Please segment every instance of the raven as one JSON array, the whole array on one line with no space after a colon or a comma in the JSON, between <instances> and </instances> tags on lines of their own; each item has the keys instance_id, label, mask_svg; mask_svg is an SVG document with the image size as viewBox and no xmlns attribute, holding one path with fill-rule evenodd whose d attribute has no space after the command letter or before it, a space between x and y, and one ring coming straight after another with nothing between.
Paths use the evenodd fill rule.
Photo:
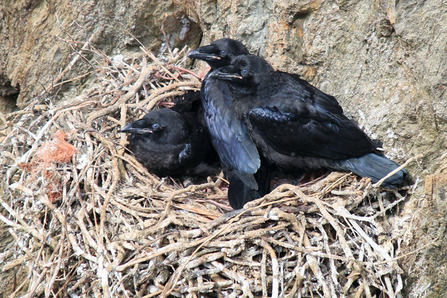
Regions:
<instances>
[{"instance_id":1,"label":"raven","mask_svg":"<svg viewBox=\"0 0 447 298\"><path fill-rule=\"evenodd\" d=\"M188 57L205 61L212 68L203 81L201 90L205 121L211 135L212 142L226 171L226 176L230 183L228 193L228 198L231 206L235 209L242 208L244 203L263 196L269 191L269 166L266 161L260 174L255 175L261 166L260 156L255 144L250 138L244 122L237 118L231 108L231 93L226 82L211 78L211 74L219 68L230 64L237 56L250 54L241 42L231 39L223 38L213 42L209 45L197 48L189 53Z\"/></svg>"},{"instance_id":2,"label":"raven","mask_svg":"<svg viewBox=\"0 0 447 298\"><path fill-rule=\"evenodd\" d=\"M363 177L369 177L375 183L400 166L377 152L377 141L372 141L356 124L345 116L342 109L334 97L324 93L300 78L296 75L274 70L264 59L253 55L243 55L234 59L230 65L219 69L210 74L210 78L226 82L231 92L231 109L238 119L245 123L249 137L255 143L257 148L268 161L285 171L293 172L297 170L315 170L321 168L327 168L333 170L350 171ZM383 186L390 186L402 184L406 170L401 170L384 181Z\"/></svg>"},{"instance_id":3,"label":"raven","mask_svg":"<svg viewBox=\"0 0 447 298\"><path fill-rule=\"evenodd\" d=\"M202 60L206 62L210 66L212 70L225 66L229 65L234 58L240 55L248 55L249 53L245 46L239 41L227 38L222 38L213 42L209 45L200 47L188 53L187 57Z\"/></svg>"},{"instance_id":4,"label":"raven","mask_svg":"<svg viewBox=\"0 0 447 298\"><path fill-rule=\"evenodd\" d=\"M129 139L129 148L132 152L137 160L150 171L159 176L170 176L174 177L189 176L206 176L215 174L219 171L218 162L218 157L212 146L208 131L204 126L199 123L197 113L189 109L187 105L178 104L171 108L150 111L141 119L129 124L122 128L121 133L130 133Z\"/></svg>"}]
</instances>

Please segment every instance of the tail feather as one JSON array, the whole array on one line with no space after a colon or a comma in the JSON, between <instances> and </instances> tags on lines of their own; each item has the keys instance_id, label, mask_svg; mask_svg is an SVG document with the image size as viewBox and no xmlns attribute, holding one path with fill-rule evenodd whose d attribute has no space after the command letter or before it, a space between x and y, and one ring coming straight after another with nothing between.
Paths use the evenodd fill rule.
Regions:
<instances>
[{"instance_id":1,"label":"tail feather","mask_svg":"<svg viewBox=\"0 0 447 298\"><path fill-rule=\"evenodd\" d=\"M247 173L233 169L234 170L228 171L227 172L227 173L231 173L231 177L235 177L232 179L236 179L240 181L249 189L256 190L254 191L258 190L259 187L255 178L254 174L248 173Z\"/></svg>"},{"instance_id":2,"label":"tail feather","mask_svg":"<svg viewBox=\"0 0 447 298\"><path fill-rule=\"evenodd\" d=\"M334 169L337 170L341 170L350 171L360 176L370 178L373 183L377 182L383 178L391 172L399 167L399 165L385 157L385 156L374 153L370 153L361 157L355 158L351 158L346 160L338 161ZM381 185L387 187L396 186L402 184L407 173L404 168L396 173L392 176L386 179Z\"/></svg>"},{"instance_id":3,"label":"tail feather","mask_svg":"<svg viewBox=\"0 0 447 298\"><path fill-rule=\"evenodd\" d=\"M242 180L241 180L239 175L233 171L227 171L226 174L228 181L229 179L228 198L230 204L233 209L239 209L243 208L244 204L248 202L262 197L267 194L270 190L270 170L269 166L265 163L263 163L258 171L252 176L256 182L258 187L255 189L250 187Z\"/></svg>"}]
</instances>

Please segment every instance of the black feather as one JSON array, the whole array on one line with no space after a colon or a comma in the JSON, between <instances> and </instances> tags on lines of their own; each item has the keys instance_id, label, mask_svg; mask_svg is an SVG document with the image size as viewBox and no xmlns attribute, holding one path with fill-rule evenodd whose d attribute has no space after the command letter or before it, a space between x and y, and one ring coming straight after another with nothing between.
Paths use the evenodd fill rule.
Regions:
<instances>
[{"instance_id":1,"label":"black feather","mask_svg":"<svg viewBox=\"0 0 447 298\"><path fill-rule=\"evenodd\" d=\"M141 119L127 125L120 132L129 133L129 148L132 152L137 160L141 163L150 171L159 176L171 176L175 177L184 176L205 176L217 174L219 170L217 154L212 146L208 131L205 126L201 125L196 111L191 107L195 106L189 102L188 105L183 106L179 104L170 109L166 109L154 110L148 113Z\"/></svg>"},{"instance_id":2,"label":"black feather","mask_svg":"<svg viewBox=\"0 0 447 298\"><path fill-rule=\"evenodd\" d=\"M374 153L380 143L372 140L351 120L344 115L341 107L335 98L322 92L297 76L283 72L273 70L271 66L262 58L252 55L243 55L234 59L230 65L219 69L211 73L210 78L226 82L232 93L231 97L232 101L231 108L238 119L245 123L249 137L255 144L260 153L271 163L288 172L315 170L322 168L337 170L351 171L361 176L368 177L374 182L378 181L391 171L397 168L397 164L380 155ZM401 170L393 176L387 179L385 185L394 185L401 184L407 171Z\"/></svg>"},{"instance_id":3,"label":"black feather","mask_svg":"<svg viewBox=\"0 0 447 298\"><path fill-rule=\"evenodd\" d=\"M266 194L269 188L264 186L270 183L269 174L265 174L269 166L266 161L261 172L256 174L261 166L261 160L255 144L249 136L245 123L236 116L231 107L232 102L231 93L227 83L211 78L213 71L220 67L228 66L237 56L250 54L243 44L235 40L225 38L214 41L210 45L197 48L189 53L188 57L202 60L210 64L211 70L204 80L201 90L205 121L210 133L213 145L216 150L225 169L230 182L228 194L230 203L233 208L242 208L244 203L260 197Z\"/></svg>"}]
</instances>

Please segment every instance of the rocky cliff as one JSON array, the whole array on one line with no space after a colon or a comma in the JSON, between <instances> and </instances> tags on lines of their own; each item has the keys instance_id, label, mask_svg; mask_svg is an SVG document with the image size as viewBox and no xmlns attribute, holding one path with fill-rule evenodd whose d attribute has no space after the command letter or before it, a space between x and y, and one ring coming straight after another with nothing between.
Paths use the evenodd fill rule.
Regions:
<instances>
[{"instance_id":1,"label":"rocky cliff","mask_svg":"<svg viewBox=\"0 0 447 298\"><path fill-rule=\"evenodd\" d=\"M375 1L345 0L334 1L308 0L215 1L211 0L135 1L74 1L4 0L0 6L0 100L3 114L26 107L37 95L53 96L55 102L75 96L92 84L95 73L91 66L92 47L108 56L138 56L140 43L157 54L186 46L193 48L221 37L230 37L243 41L252 53L266 58L275 68L299 74L325 92L335 96L348 114L358 122L372 137L381 139L389 157L400 163L418 154L424 156L407 167L415 180L429 179L417 187L415 196L403 207L402 214L412 219L405 242L397 243L403 253L412 252L404 260L409 280L407 291L410 297L442 297L447 283L442 274L438 274L439 268L446 268L445 247L435 245L443 242L446 224L445 187L447 112L447 5L441 0L414 1L382 0ZM414 253L419 247L432 242L436 243Z\"/></svg>"}]
</instances>

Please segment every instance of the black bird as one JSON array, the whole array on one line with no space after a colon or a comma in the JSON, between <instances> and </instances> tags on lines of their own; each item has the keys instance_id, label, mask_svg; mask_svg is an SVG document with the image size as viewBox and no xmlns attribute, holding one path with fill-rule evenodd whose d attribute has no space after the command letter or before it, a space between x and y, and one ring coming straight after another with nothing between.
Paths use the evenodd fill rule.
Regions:
<instances>
[{"instance_id":1,"label":"black bird","mask_svg":"<svg viewBox=\"0 0 447 298\"><path fill-rule=\"evenodd\" d=\"M234 58L240 55L247 55L250 53L243 44L239 41L228 38L222 38L213 42L209 45L200 47L188 53L187 57L202 60L206 62L210 66L212 70L225 66L230 65L230 64Z\"/></svg>"},{"instance_id":2,"label":"black bird","mask_svg":"<svg viewBox=\"0 0 447 298\"><path fill-rule=\"evenodd\" d=\"M203 81L201 90L205 121L210 132L213 144L226 171L226 176L230 183L228 194L230 205L235 209L242 208L244 203L263 196L269 191L270 175L269 165L265 162L259 174L255 175L261 166L261 160L256 146L249 136L244 122L237 118L231 108L231 93L226 82L211 78L211 74L220 67L229 65L233 59L240 55L246 55L250 53L241 42L227 38L223 38L213 42L209 45L197 48L189 53L188 57L206 61L211 68L210 72Z\"/></svg>"},{"instance_id":3,"label":"black bird","mask_svg":"<svg viewBox=\"0 0 447 298\"><path fill-rule=\"evenodd\" d=\"M274 70L264 59L251 55L245 55L235 58L230 66L223 67L212 73L209 77L227 82L232 94L232 100L231 107L235 115L246 124L248 134L264 157L271 163L286 171L292 172L298 170L315 170L321 168L327 168L333 170L351 171L363 177L369 177L372 181L376 182L398 167L399 165L376 152L378 142L372 140L352 121L345 116L342 109L335 98L322 92L297 76L292 74ZM405 169L398 172L384 181L383 186L391 186L401 184L406 173Z\"/></svg>"},{"instance_id":4,"label":"black bird","mask_svg":"<svg viewBox=\"0 0 447 298\"><path fill-rule=\"evenodd\" d=\"M178 104L170 109L166 108L149 112L143 118L125 126L120 132L125 133L130 133L129 139L129 148L132 152L137 160L150 171L161 177L168 176L176 177L187 176L206 176L216 174L219 170L218 163L218 157L212 146L208 131L204 126L199 123L197 113L187 107L190 103L186 105Z\"/></svg>"}]
</instances>

